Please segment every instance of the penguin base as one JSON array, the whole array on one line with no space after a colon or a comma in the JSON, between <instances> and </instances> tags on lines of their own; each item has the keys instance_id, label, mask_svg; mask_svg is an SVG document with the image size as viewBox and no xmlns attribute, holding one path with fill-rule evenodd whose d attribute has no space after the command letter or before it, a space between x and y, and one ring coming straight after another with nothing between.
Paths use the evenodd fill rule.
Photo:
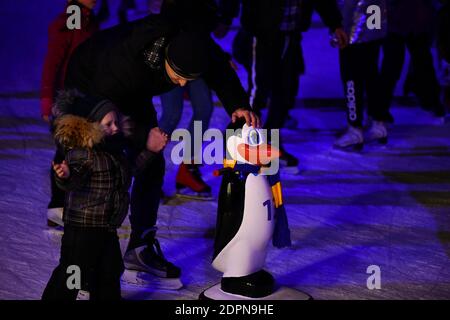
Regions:
<instances>
[{"instance_id":1,"label":"penguin base","mask_svg":"<svg viewBox=\"0 0 450 320\"><path fill-rule=\"evenodd\" d=\"M221 284L219 283L215 285L202 292L199 297L199 300L314 300L311 296L303 292L290 288L286 287L282 287L276 288L274 292L264 297L257 298L253 298L235 294L225 292L220 288Z\"/></svg>"},{"instance_id":2,"label":"penguin base","mask_svg":"<svg viewBox=\"0 0 450 320\"><path fill-rule=\"evenodd\" d=\"M179 278L166 278L158 277L149 273L132 270L125 269L121 279L121 283L128 284L143 287L155 290L178 290L182 288L183 284Z\"/></svg>"},{"instance_id":3,"label":"penguin base","mask_svg":"<svg viewBox=\"0 0 450 320\"><path fill-rule=\"evenodd\" d=\"M252 298L260 298L269 295L274 291L275 281L272 275L266 271L261 270L254 273L241 277L223 277L221 280L221 287L222 291L232 294L236 294Z\"/></svg>"},{"instance_id":4,"label":"penguin base","mask_svg":"<svg viewBox=\"0 0 450 320\"><path fill-rule=\"evenodd\" d=\"M203 300L255 300L259 299L264 300L308 300L312 298L308 295L296 290L284 287L278 288L275 287L275 281L272 275L263 269L254 273L241 277L223 277L220 284L218 284L204 291L198 299Z\"/></svg>"}]
</instances>

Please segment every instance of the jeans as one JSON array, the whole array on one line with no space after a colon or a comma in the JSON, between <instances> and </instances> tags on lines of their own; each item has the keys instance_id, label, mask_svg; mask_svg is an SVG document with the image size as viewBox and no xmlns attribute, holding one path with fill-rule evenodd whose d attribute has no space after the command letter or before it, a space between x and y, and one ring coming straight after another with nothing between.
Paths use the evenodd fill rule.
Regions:
<instances>
[{"instance_id":1,"label":"jeans","mask_svg":"<svg viewBox=\"0 0 450 320\"><path fill-rule=\"evenodd\" d=\"M211 93L207 85L203 79L198 79L193 81L188 82L185 87L178 87L167 93L160 95L162 106L162 115L159 121L159 127L164 131L170 135L177 127L181 118L183 109L183 95L186 88L189 95L193 111L193 113L188 130L193 140L194 137L194 121L202 121L202 135L209 126L209 124L213 109L213 105L211 97ZM191 154L194 158L194 144L192 139L191 141Z\"/></svg>"}]
</instances>

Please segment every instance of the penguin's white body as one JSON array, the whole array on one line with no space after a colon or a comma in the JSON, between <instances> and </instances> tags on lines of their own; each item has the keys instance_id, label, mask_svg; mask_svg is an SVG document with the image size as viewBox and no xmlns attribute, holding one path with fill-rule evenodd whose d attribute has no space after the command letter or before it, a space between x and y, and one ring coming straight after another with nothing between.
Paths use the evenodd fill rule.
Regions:
<instances>
[{"instance_id":1,"label":"penguin's white body","mask_svg":"<svg viewBox=\"0 0 450 320\"><path fill-rule=\"evenodd\" d=\"M265 176L259 175L249 174L245 182L245 196L243 218L238 231L232 239L222 250L213 261L213 267L218 270L224 273L224 277L241 277L255 272L262 269L264 265L267 252L267 248L272 237L274 226L274 220L273 215L275 211L272 196L271 188Z\"/></svg>"}]
</instances>

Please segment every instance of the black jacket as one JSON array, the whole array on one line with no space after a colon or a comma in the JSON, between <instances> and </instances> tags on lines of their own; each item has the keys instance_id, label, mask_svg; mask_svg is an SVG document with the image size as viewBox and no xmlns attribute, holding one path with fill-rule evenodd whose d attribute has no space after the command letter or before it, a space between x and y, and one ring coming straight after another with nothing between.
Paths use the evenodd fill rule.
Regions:
<instances>
[{"instance_id":1,"label":"black jacket","mask_svg":"<svg viewBox=\"0 0 450 320\"><path fill-rule=\"evenodd\" d=\"M283 13L283 0L220 0L219 7L222 15L236 17L239 13L239 4L242 3L241 24L246 30L255 34L265 34L269 32L273 32L278 31L281 21ZM300 7L300 31L305 31L309 29L313 12L315 10L317 11L325 25L333 31L342 25L342 18L336 0L302 0Z\"/></svg>"},{"instance_id":2,"label":"black jacket","mask_svg":"<svg viewBox=\"0 0 450 320\"><path fill-rule=\"evenodd\" d=\"M142 19L99 32L76 49L69 63L65 81L65 88L76 88L85 93L103 96L109 99L116 104L122 113L130 116L136 122L150 126L156 126L156 112L151 106L151 98L173 89L175 85L171 83L166 74L164 67L164 50L171 38L180 31L180 27L160 15L151 15ZM247 96L241 85L238 77L229 64L228 55L210 38L210 44L209 68L203 77L211 89L214 90L230 115L236 108L243 108L250 109ZM145 51L155 53L158 62L150 66L145 62L144 55Z\"/></svg>"}]
</instances>

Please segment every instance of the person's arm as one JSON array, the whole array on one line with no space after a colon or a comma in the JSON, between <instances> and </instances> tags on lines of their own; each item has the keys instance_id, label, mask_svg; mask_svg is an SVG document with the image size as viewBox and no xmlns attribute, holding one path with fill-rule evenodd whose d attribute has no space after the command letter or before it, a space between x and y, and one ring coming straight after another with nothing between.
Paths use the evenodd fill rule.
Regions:
<instances>
[{"instance_id":1,"label":"person's arm","mask_svg":"<svg viewBox=\"0 0 450 320\"><path fill-rule=\"evenodd\" d=\"M232 67L229 60L229 55L224 52L211 38L210 41L210 45L209 66L208 70L203 77L207 83L210 89L214 90L219 99L222 103L234 122L236 118L244 117L249 125L259 126L259 120L253 113L249 104L248 96L241 84L240 80L235 71Z\"/></svg>"},{"instance_id":2,"label":"person's arm","mask_svg":"<svg viewBox=\"0 0 450 320\"><path fill-rule=\"evenodd\" d=\"M323 22L330 30L334 34L336 41L336 45L341 49L347 46L349 42L349 37L344 30L342 24L343 17L340 11L336 0L312 0L314 8L317 11Z\"/></svg>"},{"instance_id":3,"label":"person's arm","mask_svg":"<svg viewBox=\"0 0 450 320\"><path fill-rule=\"evenodd\" d=\"M152 165L154 159L157 158L158 154L161 153L167 144L169 139L168 135L164 132L158 127L153 127L148 134L145 149L140 152L137 156L131 155L131 158L135 159L131 167L133 175L138 175L145 170L148 166Z\"/></svg>"},{"instance_id":4,"label":"person's arm","mask_svg":"<svg viewBox=\"0 0 450 320\"><path fill-rule=\"evenodd\" d=\"M74 149L69 151L64 162L61 164L53 164L53 168L55 172L55 180L58 187L65 191L69 191L77 189L85 183L89 177L92 171L92 167L93 157L92 152L85 149Z\"/></svg>"},{"instance_id":5,"label":"person's arm","mask_svg":"<svg viewBox=\"0 0 450 320\"><path fill-rule=\"evenodd\" d=\"M157 157L158 153L145 149L139 153L131 167L132 171L132 174L135 176L139 175L139 174L147 169L153 162L156 157Z\"/></svg>"},{"instance_id":6,"label":"person's arm","mask_svg":"<svg viewBox=\"0 0 450 320\"><path fill-rule=\"evenodd\" d=\"M69 50L72 34L65 28L65 15L63 16L59 16L50 26L48 32L49 37L48 42L48 50L44 61L41 85L41 116L47 121L51 114L51 110L55 93L57 90L57 77L62 72L61 68L63 68L63 62L67 55Z\"/></svg>"}]
</instances>

